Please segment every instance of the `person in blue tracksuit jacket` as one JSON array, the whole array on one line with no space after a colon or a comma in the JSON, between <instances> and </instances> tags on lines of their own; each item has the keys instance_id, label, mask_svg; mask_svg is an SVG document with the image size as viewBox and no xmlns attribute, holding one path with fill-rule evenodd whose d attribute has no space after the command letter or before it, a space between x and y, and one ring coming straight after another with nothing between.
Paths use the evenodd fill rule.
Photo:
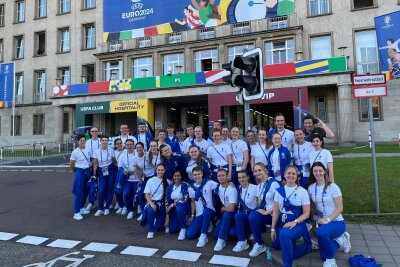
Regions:
<instances>
[{"instance_id":1,"label":"person in blue tracksuit jacket","mask_svg":"<svg viewBox=\"0 0 400 267\"><path fill-rule=\"evenodd\" d=\"M76 220L83 220L82 214L89 214L90 212L85 209L83 204L84 192L88 180L91 175L90 168L90 151L85 148L85 144L86 140L84 135L78 135L77 139L79 147L74 150L71 154L70 161L70 168L73 173L74 171L74 181L72 191L74 195L74 214L73 218Z\"/></svg>"},{"instance_id":2,"label":"person in blue tracksuit jacket","mask_svg":"<svg viewBox=\"0 0 400 267\"><path fill-rule=\"evenodd\" d=\"M190 211L190 200L188 191L189 185L182 181L182 173L178 170L174 172L173 179L173 184L167 187L166 196L166 207L167 217L165 225L166 225L166 233L174 233L179 232L178 240L184 240L186 237L186 217Z\"/></svg>"},{"instance_id":3,"label":"person in blue tracksuit jacket","mask_svg":"<svg viewBox=\"0 0 400 267\"><path fill-rule=\"evenodd\" d=\"M146 124L144 122L140 122L138 126L138 132L134 137L136 138L137 142L141 142L144 144L144 148L145 152L149 150L150 148L150 140L151 142L154 138L153 137L147 130Z\"/></svg>"},{"instance_id":4,"label":"person in blue tracksuit jacket","mask_svg":"<svg viewBox=\"0 0 400 267\"><path fill-rule=\"evenodd\" d=\"M181 152L181 151L178 138L175 134L175 129L173 125L171 124L170 123L167 127L167 135L165 139L165 143L168 144L171 148L172 152L175 154L180 154Z\"/></svg>"},{"instance_id":5,"label":"person in blue tracksuit jacket","mask_svg":"<svg viewBox=\"0 0 400 267\"><path fill-rule=\"evenodd\" d=\"M184 160L183 156L179 155L173 155L171 151L171 149L169 145L164 144L160 146L159 151L160 149L160 155L163 163L166 169L166 174L165 174L168 181L169 182L171 182L173 177L173 173L178 170L182 173L184 173Z\"/></svg>"},{"instance_id":6,"label":"person in blue tracksuit jacket","mask_svg":"<svg viewBox=\"0 0 400 267\"><path fill-rule=\"evenodd\" d=\"M299 258L307 254L311 251L311 241L305 221L308 220L310 213L310 199L307 191L302 187L298 185L298 170L295 166L291 165L286 168L284 175L285 175L286 185L281 187L276 190L274 198L274 205L271 232L271 239L273 242L273 247L278 250L282 250L282 259L284 267L291 267L294 259ZM299 245L295 242L301 237L303 237L303 242Z\"/></svg>"},{"instance_id":7,"label":"person in blue tracksuit jacket","mask_svg":"<svg viewBox=\"0 0 400 267\"><path fill-rule=\"evenodd\" d=\"M112 164L116 162L114 150L110 147L108 145L109 140L108 136L102 136L100 140L101 142L101 148L94 151L93 157L94 159L94 165L93 167L94 173L97 173L97 169L99 169L99 175L98 198L98 203L99 205L98 210L95 214L95 216L105 215L109 215L110 213L109 209L112 204L112 200L113 194L109 194L114 192L115 178L116 174L114 164Z\"/></svg>"},{"instance_id":8,"label":"person in blue tracksuit jacket","mask_svg":"<svg viewBox=\"0 0 400 267\"><path fill-rule=\"evenodd\" d=\"M272 149L268 152L268 166L269 176L275 178L278 182L282 182L285 178L284 177L284 171L286 167L292 163L292 157L290 152L288 148L284 147L281 143L281 135L278 133L274 133L272 136L272 141L273 145Z\"/></svg>"},{"instance_id":9,"label":"person in blue tracksuit jacket","mask_svg":"<svg viewBox=\"0 0 400 267\"><path fill-rule=\"evenodd\" d=\"M320 162L315 162L311 168L310 185L308 188L309 195L316 209L314 220L318 223L318 227L316 230L316 235L318 239L319 249L321 258L324 262L324 266L337 266L335 259L335 255L338 249L342 247L345 253L349 253L351 248L350 239L350 234L344 230L346 230L346 225L343 217L341 214L343 210L343 203L341 189L327 177L325 166Z\"/></svg>"},{"instance_id":10,"label":"person in blue tracksuit jacket","mask_svg":"<svg viewBox=\"0 0 400 267\"><path fill-rule=\"evenodd\" d=\"M191 212L190 224L187 231L187 238L192 239L196 238L200 235L199 241L196 246L199 247L204 247L208 242L207 233L213 231L210 227L212 221L216 215L215 209L213 201L213 190L218 186L217 182L210 180L203 179L203 172L200 167L196 167L192 169L193 177L195 182L190 186L189 191L189 195L192 200L191 205Z\"/></svg>"},{"instance_id":11,"label":"person in blue tracksuit jacket","mask_svg":"<svg viewBox=\"0 0 400 267\"><path fill-rule=\"evenodd\" d=\"M257 206L255 210L249 214L249 221L251 229L254 239L254 245L252 249L249 254L249 256L254 257L258 256L266 250L262 236L262 232L266 230L264 225L271 225L272 219L272 213L274 204L273 197L274 199L275 190L280 187L279 183L272 177L268 177L267 167L261 162L254 165L254 174L258 182L257 189Z\"/></svg>"},{"instance_id":12,"label":"person in blue tracksuit jacket","mask_svg":"<svg viewBox=\"0 0 400 267\"><path fill-rule=\"evenodd\" d=\"M185 157L185 163L186 177L188 177L188 182L191 183L194 181L192 174L192 172L193 168L197 167L201 167L203 172L203 179L207 179L206 180L211 178L211 173L208 161L203 157L198 146L196 145L191 145L189 148L189 156Z\"/></svg>"},{"instance_id":13,"label":"person in blue tracksuit jacket","mask_svg":"<svg viewBox=\"0 0 400 267\"><path fill-rule=\"evenodd\" d=\"M157 231L159 232L164 230L165 219L166 215L165 199L168 182L165 175L166 171L165 167L161 162L156 168L157 176L150 178L146 184L144 191L147 203L143 211L141 223L142 227L148 225L148 231L147 238L150 239L154 238L154 232Z\"/></svg>"}]
</instances>

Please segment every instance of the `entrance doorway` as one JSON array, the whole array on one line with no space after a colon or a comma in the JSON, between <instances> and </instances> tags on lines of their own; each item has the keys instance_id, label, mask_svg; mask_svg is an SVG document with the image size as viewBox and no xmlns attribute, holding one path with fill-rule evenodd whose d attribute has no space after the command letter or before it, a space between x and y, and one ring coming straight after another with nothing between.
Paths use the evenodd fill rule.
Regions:
<instances>
[{"instance_id":1,"label":"entrance doorway","mask_svg":"<svg viewBox=\"0 0 400 267\"><path fill-rule=\"evenodd\" d=\"M293 102L279 102L281 103L255 104L250 105L251 111L251 122L253 127L256 124L260 129L260 126L267 129L274 128L275 126L274 122L274 118L277 113L281 113L285 116L286 128L293 130L294 128L294 123Z\"/></svg>"}]
</instances>

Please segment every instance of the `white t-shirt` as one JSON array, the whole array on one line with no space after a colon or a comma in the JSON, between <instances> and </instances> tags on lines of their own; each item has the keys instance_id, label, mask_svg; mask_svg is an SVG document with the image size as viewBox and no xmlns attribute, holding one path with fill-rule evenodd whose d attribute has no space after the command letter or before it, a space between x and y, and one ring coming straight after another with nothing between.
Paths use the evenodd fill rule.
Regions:
<instances>
[{"instance_id":1,"label":"white t-shirt","mask_svg":"<svg viewBox=\"0 0 400 267\"><path fill-rule=\"evenodd\" d=\"M232 142L233 141L229 138L225 139L227 140L222 140L223 145L224 144L227 144L229 147L230 145Z\"/></svg>"},{"instance_id":2,"label":"white t-shirt","mask_svg":"<svg viewBox=\"0 0 400 267\"><path fill-rule=\"evenodd\" d=\"M200 148L200 152L202 152L205 156L207 153L208 149L210 146L211 145L207 140L203 139L199 142L198 143L195 139L194 142L194 144L198 146Z\"/></svg>"},{"instance_id":3,"label":"white t-shirt","mask_svg":"<svg viewBox=\"0 0 400 267\"><path fill-rule=\"evenodd\" d=\"M237 190L233 187L228 185L225 189L221 185L219 188L218 194L221 201L224 207L229 207L230 204L237 204L238 202L238 195Z\"/></svg>"},{"instance_id":4,"label":"white t-shirt","mask_svg":"<svg viewBox=\"0 0 400 267\"><path fill-rule=\"evenodd\" d=\"M184 143L188 150L189 150L189 148L192 144L192 142L193 138L189 137L187 137L184 141Z\"/></svg>"},{"instance_id":5,"label":"white t-shirt","mask_svg":"<svg viewBox=\"0 0 400 267\"><path fill-rule=\"evenodd\" d=\"M164 189L163 183L161 178L155 177L151 177L147 182L144 191L144 193L149 193L150 195L151 200L155 201L160 200L161 200L163 195Z\"/></svg>"},{"instance_id":6,"label":"white t-shirt","mask_svg":"<svg viewBox=\"0 0 400 267\"><path fill-rule=\"evenodd\" d=\"M194 168L198 166L197 163L197 161L190 160L187 165L186 167L186 171L188 176L190 180L194 180L193 177L192 171L193 169Z\"/></svg>"},{"instance_id":7,"label":"white t-shirt","mask_svg":"<svg viewBox=\"0 0 400 267\"><path fill-rule=\"evenodd\" d=\"M241 140L236 140L238 141L232 141L231 144L230 144L233 156L232 155L233 164L238 165L241 167L243 163L244 159L243 151L248 151L248 148L247 143Z\"/></svg>"},{"instance_id":8,"label":"white t-shirt","mask_svg":"<svg viewBox=\"0 0 400 267\"><path fill-rule=\"evenodd\" d=\"M142 171L144 176L146 176L145 171L146 173L146 170L149 166L148 158L147 160L145 153L141 158L137 153L134 158L134 163L133 161L134 166L136 166ZM154 172L150 175L148 176L153 176L154 174Z\"/></svg>"},{"instance_id":9,"label":"white t-shirt","mask_svg":"<svg viewBox=\"0 0 400 267\"><path fill-rule=\"evenodd\" d=\"M128 170L129 173L128 174L129 176L128 181L139 181L135 169L135 152L129 154L127 150L125 150L120 156L119 162L118 163L118 167L120 168L124 168L124 170Z\"/></svg>"},{"instance_id":10,"label":"white t-shirt","mask_svg":"<svg viewBox=\"0 0 400 267\"><path fill-rule=\"evenodd\" d=\"M279 150L277 149L275 149L271 156L270 161L271 161L272 169L273 172L276 173L279 171L280 171L280 167ZM279 174L278 180L281 180L281 176Z\"/></svg>"},{"instance_id":11,"label":"white t-shirt","mask_svg":"<svg viewBox=\"0 0 400 267\"><path fill-rule=\"evenodd\" d=\"M288 187L286 184L284 187L286 195L286 199L287 197L292 205L299 207L299 206L308 205L310 204L310 199L308 193L303 187L299 186L293 187ZM281 213L288 214L292 214L293 216L293 212L289 210L283 209L283 202L284 200L280 193L276 191L274 197L274 201L279 203L279 208L281 212Z\"/></svg>"},{"instance_id":12,"label":"white t-shirt","mask_svg":"<svg viewBox=\"0 0 400 267\"><path fill-rule=\"evenodd\" d=\"M173 189L171 195L171 199L175 202L176 202L182 199L183 197L181 190L181 183L177 188L174 184L173 187Z\"/></svg>"},{"instance_id":13,"label":"white t-shirt","mask_svg":"<svg viewBox=\"0 0 400 267\"><path fill-rule=\"evenodd\" d=\"M215 208L213 204L213 198L212 200L213 194L213 190L217 187L218 183L214 181L209 180L203 187L202 189L202 193L204 198L206 202L206 207L211 209L215 211ZM203 203L200 199L199 201L195 201L196 209L196 217L202 215L204 209L203 204ZM195 191L191 186L189 189L189 197L194 199L195 197ZM201 185L194 184L196 188Z\"/></svg>"},{"instance_id":14,"label":"white t-shirt","mask_svg":"<svg viewBox=\"0 0 400 267\"><path fill-rule=\"evenodd\" d=\"M124 150L118 151L119 150L114 150L114 154L117 161L118 164L121 155Z\"/></svg>"},{"instance_id":15,"label":"white t-shirt","mask_svg":"<svg viewBox=\"0 0 400 267\"><path fill-rule=\"evenodd\" d=\"M316 187L316 183L314 183L309 186L308 191L310 197L313 202L316 203L316 207L319 212L323 214L324 219L328 217L336 210L336 206L334 200L334 198L338 197L342 195L340 188L334 183L332 183L328 186L324 193L324 184ZM343 221L344 219L341 214L335 218L334 221Z\"/></svg>"},{"instance_id":16,"label":"white t-shirt","mask_svg":"<svg viewBox=\"0 0 400 267\"><path fill-rule=\"evenodd\" d=\"M309 155L313 148L311 143L306 141L304 144L300 145L296 143L294 146L293 155L295 161L295 165L303 166L305 165L310 163L309 159ZM305 168L303 167L303 176L308 177L309 177L310 173L309 168Z\"/></svg>"},{"instance_id":17,"label":"white t-shirt","mask_svg":"<svg viewBox=\"0 0 400 267\"><path fill-rule=\"evenodd\" d=\"M87 140L85 144L85 148L88 149L89 153L90 153L90 157L93 157L94 151L101 148L100 138L99 140L99 138L95 140L91 139Z\"/></svg>"},{"instance_id":18,"label":"white t-shirt","mask_svg":"<svg viewBox=\"0 0 400 267\"><path fill-rule=\"evenodd\" d=\"M257 208L258 204L257 199L257 186L253 184L249 184L247 188L241 188L240 192L240 196L242 200L248 208L253 210Z\"/></svg>"},{"instance_id":19,"label":"white t-shirt","mask_svg":"<svg viewBox=\"0 0 400 267\"><path fill-rule=\"evenodd\" d=\"M283 131L278 133L280 133L282 137L282 146L286 147L291 151L293 151L293 146L295 145L295 141L294 132L290 130L286 129Z\"/></svg>"},{"instance_id":20,"label":"white t-shirt","mask_svg":"<svg viewBox=\"0 0 400 267\"><path fill-rule=\"evenodd\" d=\"M148 150L147 145L147 143L146 134L138 134L137 142L134 143L136 144L138 142L142 142L144 146L144 150L146 151Z\"/></svg>"},{"instance_id":21,"label":"white t-shirt","mask_svg":"<svg viewBox=\"0 0 400 267\"><path fill-rule=\"evenodd\" d=\"M251 156L254 156L255 158L255 163L261 162L266 166L268 165L267 158L269 152L269 148L266 147L266 144L261 144L257 142L257 144L251 147Z\"/></svg>"},{"instance_id":22,"label":"white t-shirt","mask_svg":"<svg viewBox=\"0 0 400 267\"><path fill-rule=\"evenodd\" d=\"M89 168L90 157L90 153L89 149L86 149L86 148L82 150L78 147L71 153L70 160L74 160L75 162L75 167L78 168L86 169Z\"/></svg>"},{"instance_id":23,"label":"white t-shirt","mask_svg":"<svg viewBox=\"0 0 400 267\"><path fill-rule=\"evenodd\" d=\"M105 167L106 167L111 164L112 164L112 160L115 156L114 150L112 148L108 147L107 148L106 150L98 149L94 151L93 158L97 159L98 163L98 166L102 168Z\"/></svg>"},{"instance_id":24,"label":"white t-shirt","mask_svg":"<svg viewBox=\"0 0 400 267\"><path fill-rule=\"evenodd\" d=\"M210 146L207 152L207 158L210 159L210 160L213 165L220 166L228 165L228 155L229 155L233 154L229 146L225 144L222 143L218 145L213 144L215 145ZM212 171L216 171L218 170L214 170Z\"/></svg>"},{"instance_id":25,"label":"white t-shirt","mask_svg":"<svg viewBox=\"0 0 400 267\"><path fill-rule=\"evenodd\" d=\"M279 183L277 182L273 182L270 187L268 191L265 196L266 197L266 201L265 207L260 207L267 211L271 209L273 209L272 208L274 204L274 200L275 190L280 187ZM266 183L261 183L257 185L257 191L258 205L261 204L262 201L264 196L265 191L265 187Z\"/></svg>"},{"instance_id":26,"label":"white t-shirt","mask_svg":"<svg viewBox=\"0 0 400 267\"><path fill-rule=\"evenodd\" d=\"M329 150L324 149L320 151L315 151L314 149L310 151L309 156L309 161L311 166L316 162L321 162L327 169L328 163L333 163L333 159L332 155Z\"/></svg>"},{"instance_id":27,"label":"white t-shirt","mask_svg":"<svg viewBox=\"0 0 400 267\"><path fill-rule=\"evenodd\" d=\"M125 142L129 139L134 141L134 145L138 144L137 143L137 139L133 136L130 135L126 136L121 136L121 135L116 138L120 138L122 142L123 147L125 147Z\"/></svg>"}]
</instances>

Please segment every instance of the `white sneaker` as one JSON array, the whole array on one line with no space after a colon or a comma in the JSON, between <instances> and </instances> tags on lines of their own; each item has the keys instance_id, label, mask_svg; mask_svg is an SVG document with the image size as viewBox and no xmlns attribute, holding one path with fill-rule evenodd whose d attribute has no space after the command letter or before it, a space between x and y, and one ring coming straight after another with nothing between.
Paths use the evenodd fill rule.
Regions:
<instances>
[{"instance_id":1,"label":"white sneaker","mask_svg":"<svg viewBox=\"0 0 400 267\"><path fill-rule=\"evenodd\" d=\"M345 253L349 253L351 250L350 235L348 232L344 232L343 237L344 235L344 241L343 246L342 246Z\"/></svg>"},{"instance_id":2,"label":"white sneaker","mask_svg":"<svg viewBox=\"0 0 400 267\"><path fill-rule=\"evenodd\" d=\"M199 240L196 246L200 248L205 246L208 242L208 239L206 234L201 234L199 238Z\"/></svg>"},{"instance_id":3,"label":"white sneaker","mask_svg":"<svg viewBox=\"0 0 400 267\"><path fill-rule=\"evenodd\" d=\"M170 232L169 233L169 228L170 227L166 226L164 231L166 235L167 233L167 236Z\"/></svg>"},{"instance_id":4,"label":"white sneaker","mask_svg":"<svg viewBox=\"0 0 400 267\"><path fill-rule=\"evenodd\" d=\"M74 220L82 220L83 218L83 216L79 213L75 213L73 217Z\"/></svg>"},{"instance_id":5,"label":"white sneaker","mask_svg":"<svg viewBox=\"0 0 400 267\"><path fill-rule=\"evenodd\" d=\"M337 267L337 265L335 260L334 258L332 259L326 259L326 260L323 265L323 267Z\"/></svg>"},{"instance_id":6,"label":"white sneaker","mask_svg":"<svg viewBox=\"0 0 400 267\"><path fill-rule=\"evenodd\" d=\"M99 210L95 213L94 217L95 215L97 217L102 215L103 213L103 211Z\"/></svg>"},{"instance_id":7,"label":"white sneaker","mask_svg":"<svg viewBox=\"0 0 400 267\"><path fill-rule=\"evenodd\" d=\"M122 208L118 208L118 211L117 209L116 214L121 214L121 213L123 209Z\"/></svg>"},{"instance_id":8,"label":"white sneaker","mask_svg":"<svg viewBox=\"0 0 400 267\"><path fill-rule=\"evenodd\" d=\"M210 224L208 228L207 232L210 233L213 231L213 225L210 221Z\"/></svg>"},{"instance_id":9,"label":"white sneaker","mask_svg":"<svg viewBox=\"0 0 400 267\"><path fill-rule=\"evenodd\" d=\"M249 254L250 257L256 257L262 253L266 251L266 247L264 245L260 245L257 243L255 243L252 249Z\"/></svg>"},{"instance_id":10,"label":"white sneaker","mask_svg":"<svg viewBox=\"0 0 400 267\"><path fill-rule=\"evenodd\" d=\"M115 210L118 210L120 208L118 202L117 202L114 207Z\"/></svg>"},{"instance_id":11,"label":"white sneaker","mask_svg":"<svg viewBox=\"0 0 400 267\"><path fill-rule=\"evenodd\" d=\"M109 209L105 209L104 212L105 217L106 216L110 214L110 213Z\"/></svg>"},{"instance_id":12,"label":"white sneaker","mask_svg":"<svg viewBox=\"0 0 400 267\"><path fill-rule=\"evenodd\" d=\"M138 214L141 214L142 212L141 208L142 207L138 206L137 211Z\"/></svg>"},{"instance_id":13,"label":"white sneaker","mask_svg":"<svg viewBox=\"0 0 400 267\"><path fill-rule=\"evenodd\" d=\"M93 207L93 204L89 203L85 209L90 212Z\"/></svg>"},{"instance_id":14,"label":"white sneaker","mask_svg":"<svg viewBox=\"0 0 400 267\"><path fill-rule=\"evenodd\" d=\"M108 209L112 209L113 207L113 205L111 203L109 207L108 208Z\"/></svg>"},{"instance_id":15,"label":"white sneaker","mask_svg":"<svg viewBox=\"0 0 400 267\"><path fill-rule=\"evenodd\" d=\"M235 252L241 252L248 249L249 247L249 243L248 245L247 240L243 240L245 241L238 241L236 245L232 250Z\"/></svg>"},{"instance_id":16,"label":"white sneaker","mask_svg":"<svg viewBox=\"0 0 400 267\"><path fill-rule=\"evenodd\" d=\"M129 212L127 216L127 218L128 220L133 218L133 214L134 216L133 212Z\"/></svg>"},{"instance_id":17,"label":"white sneaker","mask_svg":"<svg viewBox=\"0 0 400 267\"><path fill-rule=\"evenodd\" d=\"M128 211L126 207L125 206L122 210L121 215L126 215Z\"/></svg>"},{"instance_id":18,"label":"white sneaker","mask_svg":"<svg viewBox=\"0 0 400 267\"><path fill-rule=\"evenodd\" d=\"M214 247L214 251L218 251L217 252L224 250L223 249L226 245L226 244L225 240L218 238L216 245Z\"/></svg>"},{"instance_id":19,"label":"white sneaker","mask_svg":"<svg viewBox=\"0 0 400 267\"><path fill-rule=\"evenodd\" d=\"M149 239L153 239L154 237L154 232L148 232L147 237Z\"/></svg>"},{"instance_id":20,"label":"white sneaker","mask_svg":"<svg viewBox=\"0 0 400 267\"><path fill-rule=\"evenodd\" d=\"M186 229L184 228L180 230L178 238L179 241L185 240L186 236Z\"/></svg>"},{"instance_id":21,"label":"white sneaker","mask_svg":"<svg viewBox=\"0 0 400 267\"><path fill-rule=\"evenodd\" d=\"M80 214L85 215L90 213L90 211L88 211L84 208L81 208L80 213Z\"/></svg>"},{"instance_id":22,"label":"white sneaker","mask_svg":"<svg viewBox=\"0 0 400 267\"><path fill-rule=\"evenodd\" d=\"M137 221L141 221L142 219L142 214L138 217Z\"/></svg>"}]
</instances>

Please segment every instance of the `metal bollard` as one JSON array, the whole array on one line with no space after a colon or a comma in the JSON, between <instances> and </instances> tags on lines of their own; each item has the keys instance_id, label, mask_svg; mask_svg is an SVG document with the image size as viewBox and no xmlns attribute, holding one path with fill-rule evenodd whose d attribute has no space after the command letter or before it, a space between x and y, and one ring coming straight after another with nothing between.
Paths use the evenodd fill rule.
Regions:
<instances>
[{"instance_id":1,"label":"metal bollard","mask_svg":"<svg viewBox=\"0 0 400 267\"><path fill-rule=\"evenodd\" d=\"M59 142L58 145L58 152L60 155L61 151L61 142Z\"/></svg>"},{"instance_id":2,"label":"metal bollard","mask_svg":"<svg viewBox=\"0 0 400 267\"><path fill-rule=\"evenodd\" d=\"M41 155L43 158L44 154L44 146L45 145L41 144Z\"/></svg>"},{"instance_id":3,"label":"metal bollard","mask_svg":"<svg viewBox=\"0 0 400 267\"><path fill-rule=\"evenodd\" d=\"M3 147L0 147L0 161L3 161Z\"/></svg>"},{"instance_id":4,"label":"metal bollard","mask_svg":"<svg viewBox=\"0 0 400 267\"><path fill-rule=\"evenodd\" d=\"M369 147L372 148L371 137L371 133L372 132L368 131L369 135Z\"/></svg>"}]
</instances>

